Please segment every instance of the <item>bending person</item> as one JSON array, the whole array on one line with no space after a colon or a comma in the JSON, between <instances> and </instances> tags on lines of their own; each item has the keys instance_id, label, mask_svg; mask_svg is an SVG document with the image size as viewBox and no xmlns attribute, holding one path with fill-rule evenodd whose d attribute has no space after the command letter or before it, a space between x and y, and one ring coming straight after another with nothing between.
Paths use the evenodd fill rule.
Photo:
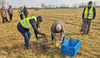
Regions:
<instances>
[{"instance_id":1,"label":"bending person","mask_svg":"<svg viewBox=\"0 0 100 58\"><path fill-rule=\"evenodd\" d=\"M38 39L37 33L38 34L43 35L45 38L45 34L38 31L37 26L38 28L38 25L42 22L42 18L43 17L39 16L37 18L33 16L32 17L26 18L22 20L18 23L17 28L19 31L24 37L25 41L25 47L26 45L27 49L31 49L30 48L29 42L31 35L30 29L31 31L33 29L35 33L35 37L37 38L36 43ZM46 38L46 40L47 40L47 39Z\"/></svg>"},{"instance_id":2,"label":"bending person","mask_svg":"<svg viewBox=\"0 0 100 58\"><path fill-rule=\"evenodd\" d=\"M58 21L54 23L53 24L51 27L51 36L53 42L54 38L57 45L58 45L64 42L65 38L65 23L60 21ZM57 41L56 33L60 33L60 37L59 42L58 44Z\"/></svg>"}]
</instances>

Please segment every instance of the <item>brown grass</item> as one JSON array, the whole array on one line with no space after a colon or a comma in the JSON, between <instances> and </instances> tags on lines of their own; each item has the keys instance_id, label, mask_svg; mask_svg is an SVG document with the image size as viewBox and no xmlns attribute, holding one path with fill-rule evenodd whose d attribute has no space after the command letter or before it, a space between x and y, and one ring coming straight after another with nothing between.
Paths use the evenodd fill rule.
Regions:
<instances>
[{"instance_id":1,"label":"brown grass","mask_svg":"<svg viewBox=\"0 0 100 58\"><path fill-rule=\"evenodd\" d=\"M82 19L81 18L83 10L84 9L40 9L37 11L33 10L35 9L30 9L29 12L29 17L32 16L36 16L41 15L43 17L43 21L40 25L40 28L39 29L41 32L46 34L49 40L51 40L50 32L50 28L53 22L58 21L62 21L66 23L66 41L69 38L78 39L82 41L82 45L81 50L80 50L75 58L100 58L100 14L99 14L100 12L98 7L97 10L96 14L97 13L96 19L92 22L91 31L89 36L87 35L81 36L79 30L80 30L81 22ZM55 44L51 44L51 41L49 44L50 48L51 47L47 52L36 55L34 48L34 43L36 39L34 35L32 35L30 41L31 48L32 49L28 50L24 47L24 40L23 36L19 33L17 29L17 25L20 20L19 15L17 10L14 10L14 12L13 21L9 23L2 24L2 19L0 16L0 58L71 58L68 56L62 55L61 51L61 47L57 48L56 49Z\"/></svg>"}]
</instances>

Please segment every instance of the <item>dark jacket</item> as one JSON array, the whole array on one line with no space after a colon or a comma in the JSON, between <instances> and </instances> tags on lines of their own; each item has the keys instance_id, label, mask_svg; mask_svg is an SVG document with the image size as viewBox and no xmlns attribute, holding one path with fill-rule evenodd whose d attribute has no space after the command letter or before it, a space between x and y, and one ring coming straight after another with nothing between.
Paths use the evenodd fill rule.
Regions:
<instances>
[{"instance_id":1,"label":"dark jacket","mask_svg":"<svg viewBox=\"0 0 100 58\"><path fill-rule=\"evenodd\" d=\"M93 8L93 19L95 19L96 13L96 11L94 7ZM82 18L83 20L84 18L84 12L86 8L86 6L83 11ZM88 7L88 11L89 11L91 7Z\"/></svg>"},{"instance_id":2,"label":"dark jacket","mask_svg":"<svg viewBox=\"0 0 100 58\"><path fill-rule=\"evenodd\" d=\"M29 14L28 13L27 8L23 7L25 8L23 10L25 15Z\"/></svg>"},{"instance_id":3,"label":"dark jacket","mask_svg":"<svg viewBox=\"0 0 100 58\"><path fill-rule=\"evenodd\" d=\"M35 22L35 20L30 20L30 22L32 26L35 33L35 35L38 41L38 37L37 34L44 35L44 34L38 31L37 26ZM37 21L38 21L38 20L37 19Z\"/></svg>"},{"instance_id":4,"label":"dark jacket","mask_svg":"<svg viewBox=\"0 0 100 58\"><path fill-rule=\"evenodd\" d=\"M38 31L37 26L35 22L35 20L31 19L30 18L30 22L32 26L35 33L35 37L36 37L38 41L38 37L37 34L44 35L44 34ZM22 25L20 24L23 29L25 33L26 32L30 30L29 29L22 27Z\"/></svg>"}]
</instances>

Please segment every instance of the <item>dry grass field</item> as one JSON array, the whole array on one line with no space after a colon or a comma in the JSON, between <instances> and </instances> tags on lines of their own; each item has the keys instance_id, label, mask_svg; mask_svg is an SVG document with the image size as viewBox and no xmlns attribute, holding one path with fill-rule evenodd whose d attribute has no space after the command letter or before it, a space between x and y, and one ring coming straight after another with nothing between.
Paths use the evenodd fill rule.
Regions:
<instances>
[{"instance_id":1,"label":"dry grass field","mask_svg":"<svg viewBox=\"0 0 100 58\"><path fill-rule=\"evenodd\" d=\"M43 21L40 25L40 29L39 27L40 32L45 33L48 39L51 40L50 28L53 22L54 23L56 21L61 21L65 22L66 26L66 41L69 38L78 39L82 41L82 44L81 49L78 53L76 57L74 57L74 58L100 58L100 10L98 7L96 10L97 16L96 14L96 18L97 19L93 20L90 33L89 37L88 35L81 35L81 33L79 32L81 25L82 18L81 20L81 18L83 10L82 8L78 9L40 9L37 11L33 10L35 9L31 9L27 10L29 11L29 17L32 16L36 16L41 15L43 17ZM20 20L18 12L18 10L14 10L13 22L12 20L12 22L3 24L2 22L2 18L0 16L0 58L73 58L73 57L69 57L69 56L62 55L61 51L61 47L60 45L57 49L55 46L56 45L51 43L53 42L49 42L50 49L45 52L44 52L40 54L36 54L34 47L34 44L36 39L33 33L30 40L31 49L29 50L26 49L24 45L24 40L23 36L19 33L17 29L17 25ZM41 42L41 40L38 41ZM42 49L38 50L39 51ZM59 38L59 35L58 36Z\"/></svg>"}]
</instances>

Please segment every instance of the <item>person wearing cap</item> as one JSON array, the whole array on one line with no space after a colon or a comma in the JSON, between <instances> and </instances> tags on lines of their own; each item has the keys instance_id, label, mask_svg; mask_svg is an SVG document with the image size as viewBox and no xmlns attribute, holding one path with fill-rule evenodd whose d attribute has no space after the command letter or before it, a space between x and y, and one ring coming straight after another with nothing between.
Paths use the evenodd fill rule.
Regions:
<instances>
[{"instance_id":1,"label":"person wearing cap","mask_svg":"<svg viewBox=\"0 0 100 58\"><path fill-rule=\"evenodd\" d=\"M57 45L58 45L64 42L65 38L65 23L61 21L57 21L53 23L51 27L51 36L53 42L54 38ZM57 41L56 33L60 33L60 37L59 42L58 44Z\"/></svg>"},{"instance_id":2,"label":"person wearing cap","mask_svg":"<svg viewBox=\"0 0 100 58\"><path fill-rule=\"evenodd\" d=\"M31 34L30 30L32 30L33 28L35 35L36 39L37 37L36 43L38 39L37 33L38 34L45 36L45 34L38 31L38 29L37 29L39 25L42 21L42 17L40 16L37 17L33 16L31 17L29 17L22 20L18 23L17 28L20 33L24 36L25 44L26 48L29 49L30 49L29 41L31 36Z\"/></svg>"},{"instance_id":3,"label":"person wearing cap","mask_svg":"<svg viewBox=\"0 0 100 58\"><path fill-rule=\"evenodd\" d=\"M83 33L82 35L86 35L85 34L89 35L90 28L92 20L94 20L96 15L96 13L95 9L92 5L92 1L89 1L88 4L89 5L85 7L83 13L82 17L83 21L82 20L83 25L82 23L82 27L80 31L80 32L84 32Z\"/></svg>"},{"instance_id":4,"label":"person wearing cap","mask_svg":"<svg viewBox=\"0 0 100 58\"><path fill-rule=\"evenodd\" d=\"M23 10L21 6L19 10L20 11L18 11L20 15L20 19L23 20Z\"/></svg>"},{"instance_id":5,"label":"person wearing cap","mask_svg":"<svg viewBox=\"0 0 100 58\"><path fill-rule=\"evenodd\" d=\"M23 10L25 18L27 18L28 15L28 11L25 5L24 4L24 9Z\"/></svg>"}]
</instances>

